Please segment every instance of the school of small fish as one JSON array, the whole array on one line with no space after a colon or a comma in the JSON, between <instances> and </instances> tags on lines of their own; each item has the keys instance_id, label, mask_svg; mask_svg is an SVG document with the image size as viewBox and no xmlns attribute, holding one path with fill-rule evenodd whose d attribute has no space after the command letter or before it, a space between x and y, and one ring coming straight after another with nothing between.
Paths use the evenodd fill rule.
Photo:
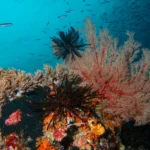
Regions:
<instances>
[{"instance_id":1,"label":"school of small fish","mask_svg":"<svg viewBox=\"0 0 150 150\"><path fill-rule=\"evenodd\" d=\"M64 22L62 26L59 23L59 27L55 26L56 27L52 27L52 21L53 20L48 20L45 24L45 28L41 31L39 31L48 36L49 28L51 27L57 32L62 30L67 29L71 26L78 26L78 31L82 33L82 29L83 19L77 18L78 20L73 24L70 19L67 17L75 17L77 13L81 15L81 18L85 17L89 17L93 19L98 20L96 23L99 30L106 28L116 37L122 42L126 39L126 31L129 31L134 32L139 35L145 37L145 33L150 33L150 1L148 0L142 1L144 0L93 0L91 4L90 2L92 1L86 0L77 0L81 2L81 7L78 7L78 10L71 9L73 8L73 6L72 1L68 0L59 0L64 2L64 7L68 8L61 14L55 17L61 21ZM0 28L4 27L10 27L15 26L15 23L7 22L0 22ZM41 42L41 37L35 37L34 41L38 42ZM50 47L50 43L43 43L44 46L49 47ZM108 6L111 6L111 9L107 9ZM41 57L36 60L38 61L42 59ZM98 9L95 9L95 4ZM48 63L48 60L44 61ZM103 9L103 11L99 10L101 9ZM33 53L29 55L34 55Z\"/></svg>"}]
</instances>

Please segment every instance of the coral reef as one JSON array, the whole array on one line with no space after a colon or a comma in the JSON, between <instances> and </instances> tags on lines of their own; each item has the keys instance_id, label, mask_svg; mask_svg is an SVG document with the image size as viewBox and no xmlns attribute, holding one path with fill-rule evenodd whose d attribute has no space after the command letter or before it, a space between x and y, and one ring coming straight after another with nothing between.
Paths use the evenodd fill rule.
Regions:
<instances>
[{"instance_id":1,"label":"coral reef","mask_svg":"<svg viewBox=\"0 0 150 150\"><path fill-rule=\"evenodd\" d=\"M28 140L25 140L23 137L23 132L20 133L20 137L16 132L12 132L14 133L11 133L8 135L2 138L0 133L0 146L1 150L8 150L6 149L17 150L15 149L20 150L31 150L30 148L25 146L24 142Z\"/></svg>"},{"instance_id":2,"label":"coral reef","mask_svg":"<svg viewBox=\"0 0 150 150\"><path fill-rule=\"evenodd\" d=\"M90 111L90 105L87 105L90 103L91 99L96 97L96 92L91 92L91 87L86 85L87 86L81 87L83 86L79 86L80 81L81 83L81 78L78 76L74 76L70 81L68 75L64 75L62 82L59 84L52 83L48 86L50 87L37 87L32 91L28 93L24 93L22 98L19 98L29 104L31 106L35 108L43 110L43 114L46 116L51 113L53 112L54 113L52 118L60 119L60 115L62 115L69 111L70 112L79 117L80 118L81 118L76 112L82 111L85 112ZM31 95L34 95L35 91L37 94L37 92L41 95L43 95L43 99L42 100L38 100L38 98L34 99L35 98Z\"/></svg>"},{"instance_id":3,"label":"coral reef","mask_svg":"<svg viewBox=\"0 0 150 150\"><path fill-rule=\"evenodd\" d=\"M111 150L125 149L125 147L122 143L128 146L140 146L145 148L149 148L149 144L144 145L142 140L136 136L138 133L131 135L131 139L129 142L128 139L127 131L130 135L133 130L141 130L139 136L141 136L141 132L143 132L146 140L150 137L144 132L146 131L134 126L145 125L146 130L149 126L148 124L150 121L150 62L150 51L147 49L142 49L140 44L134 40L134 33L128 33L128 38L122 46L119 46L117 40L110 35L107 30L103 30L98 38L96 35L96 27L92 24L89 18L86 21L86 35L89 45L86 51L82 52L82 58L78 50L81 50L85 45L79 37L79 33L72 28L66 34L63 32L59 32L60 40L54 37L52 38L53 42L54 54L59 58L66 60L65 65L57 65L56 70L54 70L50 65L44 65L44 70L38 70L33 74L27 74L22 71L14 69L0 69L0 123L1 121L0 127L4 133L5 128L17 127L27 118L34 123L34 113L42 115L36 121L33 128L37 130L36 126L38 123L42 125L41 129L42 135L38 134L35 145L37 150L55 150L62 149L69 150L74 149L89 150L96 149L106 150L113 149ZM23 134L16 131L3 135L0 131L0 149L30 149L27 143L33 139L30 137L26 139ZM15 105L15 101L19 101L21 105L14 110L9 111L3 118L4 112L1 113L2 110L8 111L6 106L10 104ZM28 107L31 108L32 112L26 112L20 109ZM138 138L138 139L134 144L134 139ZM27 126L23 129L28 130ZM70 44L74 41L74 45ZM134 120L134 124L130 123Z\"/></svg>"},{"instance_id":4,"label":"coral reef","mask_svg":"<svg viewBox=\"0 0 150 150\"><path fill-rule=\"evenodd\" d=\"M39 85L41 86L45 86L50 84L50 82L52 82L55 77L60 83L63 77L62 76L67 73L68 74L71 76L73 73L64 65L57 65L56 70L53 70L51 66L47 65L44 65L44 71L40 70L38 70L34 73L36 74L27 74L23 71L18 70L14 69L10 69L6 70L4 69L0 69L0 109L1 111L1 107L8 102L9 102L16 98L21 97L22 93L32 90L34 88Z\"/></svg>"},{"instance_id":5,"label":"coral reef","mask_svg":"<svg viewBox=\"0 0 150 150\"><path fill-rule=\"evenodd\" d=\"M110 114L114 117L116 121L120 123L128 121L133 119L136 120L136 125L145 124L150 121L150 114L148 110L150 102L150 75L149 71L150 67L150 60L149 62L150 55L150 51L147 49L141 49L139 43L135 41L133 37L134 33L128 33L128 39L122 46L118 46L117 40L110 35L106 29L100 33L100 40L96 36L96 30L94 25L92 25L91 21L87 18L86 28L87 32L87 39L92 46L86 50L81 58L77 58L74 62L70 62L70 68L75 72L81 76L83 80L83 84L87 83L93 85L93 90L98 90L98 94L102 96L99 100L99 106L97 105L98 109L102 112ZM138 58L141 51L142 53L142 57Z\"/></svg>"}]
</instances>

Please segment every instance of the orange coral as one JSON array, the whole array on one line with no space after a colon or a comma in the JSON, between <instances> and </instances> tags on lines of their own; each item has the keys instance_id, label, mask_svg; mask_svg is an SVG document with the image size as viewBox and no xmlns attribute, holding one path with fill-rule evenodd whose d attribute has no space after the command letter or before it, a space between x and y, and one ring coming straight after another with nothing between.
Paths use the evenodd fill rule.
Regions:
<instances>
[{"instance_id":1,"label":"orange coral","mask_svg":"<svg viewBox=\"0 0 150 150\"><path fill-rule=\"evenodd\" d=\"M92 99L91 105L94 106L99 102L99 99L97 98L93 98L95 99Z\"/></svg>"},{"instance_id":2,"label":"orange coral","mask_svg":"<svg viewBox=\"0 0 150 150\"><path fill-rule=\"evenodd\" d=\"M50 144L45 138L44 140L43 138L42 143L38 149L36 150L54 150L56 149L52 146Z\"/></svg>"},{"instance_id":3,"label":"orange coral","mask_svg":"<svg viewBox=\"0 0 150 150\"><path fill-rule=\"evenodd\" d=\"M44 124L46 124L50 121L51 121L54 115L54 113L52 113L48 115L44 120Z\"/></svg>"},{"instance_id":4,"label":"orange coral","mask_svg":"<svg viewBox=\"0 0 150 150\"><path fill-rule=\"evenodd\" d=\"M57 122L56 124L55 122L55 128L57 129L61 127L62 125L62 123L61 122Z\"/></svg>"},{"instance_id":5,"label":"orange coral","mask_svg":"<svg viewBox=\"0 0 150 150\"><path fill-rule=\"evenodd\" d=\"M81 119L77 117L75 117L75 121L78 123L81 123Z\"/></svg>"},{"instance_id":6,"label":"orange coral","mask_svg":"<svg viewBox=\"0 0 150 150\"><path fill-rule=\"evenodd\" d=\"M87 139L92 141L93 140L97 141L95 140L97 140L99 136L93 133L91 133L87 135Z\"/></svg>"},{"instance_id":7,"label":"orange coral","mask_svg":"<svg viewBox=\"0 0 150 150\"><path fill-rule=\"evenodd\" d=\"M46 118L45 118L43 122L44 124L43 128L44 130L47 129L47 126L52 119L53 119L54 113L49 114Z\"/></svg>"},{"instance_id":8,"label":"orange coral","mask_svg":"<svg viewBox=\"0 0 150 150\"><path fill-rule=\"evenodd\" d=\"M89 118L88 121L88 123L91 129L91 132L97 135L101 135L105 133L105 128L99 123L97 123L97 120L93 118Z\"/></svg>"}]
</instances>

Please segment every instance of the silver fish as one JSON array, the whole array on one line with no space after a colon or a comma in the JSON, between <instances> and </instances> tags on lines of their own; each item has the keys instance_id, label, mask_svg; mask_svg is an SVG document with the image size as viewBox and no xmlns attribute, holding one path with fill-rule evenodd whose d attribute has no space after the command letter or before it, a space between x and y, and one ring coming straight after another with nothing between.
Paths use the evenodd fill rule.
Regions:
<instances>
[{"instance_id":1,"label":"silver fish","mask_svg":"<svg viewBox=\"0 0 150 150\"><path fill-rule=\"evenodd\" d=\"M58 18L64 18L68 16L66 15L60 15L62 16L58 16Z\"/></svg>"},{"instance_id":2,"label":"silver fish","mask_svg":"<svg viewBox=\"0 0 150 150\"><path fill-rule=\"evenodd\" d=\"M0 23L0 27L8 27L14 25L11 23Z\"/></svg>"}]
</instances>

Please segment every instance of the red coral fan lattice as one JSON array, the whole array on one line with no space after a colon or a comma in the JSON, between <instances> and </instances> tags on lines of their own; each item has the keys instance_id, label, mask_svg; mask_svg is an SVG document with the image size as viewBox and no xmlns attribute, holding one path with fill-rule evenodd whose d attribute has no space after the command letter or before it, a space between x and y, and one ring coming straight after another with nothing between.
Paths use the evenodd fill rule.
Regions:
<instances>
[{"instance_id":1,"label":"red coral fan lattice","mask_svg":"<svg viewBox=\"0 0 150 150\"><path fill-rule=\"evenodd\" d=\"M110 113L114 115L118 121L127 121L131 119L135 119L137 124L144 124L150 121L149 119L150 113L145 113L145 111L149 105L150 101L150 73L149 75L150 62L148 58L150 58L150 51L146 49L140 49L141 45L133 39L134 33L128 33L129 38L124 44L123 46L119 47L118 46L117 40L112 37L106 29L100 33L100 39L99 43L97 42L95 29L92 24L88 19L87 24L87 32L89 31L91 32L87 34L87 38L91 44L91 47L86 50L82 58L78 58L70 64L72 70L81 75L85 83L92 84L94 90L98 90L98 92L101 96L101 106L105 112ZM144 53L141 59L136 58L141 51Z\"/></svg>"}]
</instances>

